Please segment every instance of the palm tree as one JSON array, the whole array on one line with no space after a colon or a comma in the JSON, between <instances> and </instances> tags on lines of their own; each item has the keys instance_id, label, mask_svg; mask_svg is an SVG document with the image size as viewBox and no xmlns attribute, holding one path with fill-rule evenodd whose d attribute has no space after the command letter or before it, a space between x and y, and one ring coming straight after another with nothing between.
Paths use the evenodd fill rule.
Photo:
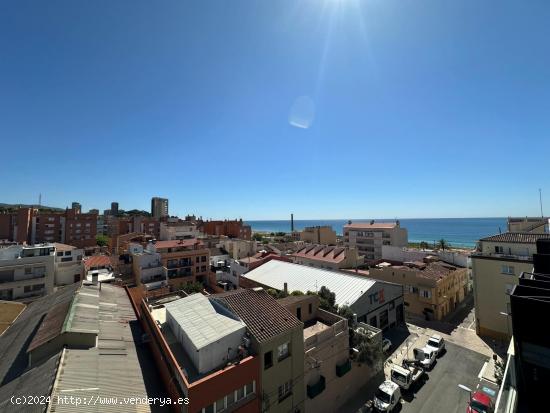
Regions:
<instances>
[{"instance_id":1,"label":"palm tree","mask_svg":"<svg viewBox=\"0 0 550 413\"><path fill-rule=\"evenodd\" d=\"M440 239L438 242L438 247L444 251L444 250L449 248L449 246L448 242L444 239Z\"/></svg>"},{"instance_id":2,"label":"palm tree","mask_svg":"<svg viewBox=\"0 0 550 413\"><path fill-rule=\"evenodd\" d=\"M421 242L420 243L420 248L424 250L428 249L429 246L427 242L423 241Z\"/></svg>"}]
</instances>

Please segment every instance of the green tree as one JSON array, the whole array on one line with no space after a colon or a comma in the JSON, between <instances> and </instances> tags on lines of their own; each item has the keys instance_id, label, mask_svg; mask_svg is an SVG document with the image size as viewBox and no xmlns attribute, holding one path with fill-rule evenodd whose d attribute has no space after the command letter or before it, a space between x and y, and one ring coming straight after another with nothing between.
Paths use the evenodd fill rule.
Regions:
<instances>
[{"instance_id":1,"label":"green tree","mask_svg":"<svg viewBox=\"0 0 550 413\"><path fill-rule=\"evenodd\" d=\"M252 239L256 241L262 241L263 239L263 238L262 234L258 233L254 233L252 236Z\"/></svg>"},{"instance_id":2,"label":"green tree","mask_svg":"<svg viewBox=\"0 0 550 413\"><path fill-rule=\"evenodd\" d=\"M204 288L204 286L199 282L192 282L194 283L184 285L182 288L182 290L186 292L187 294L200 293Z\"/></svg>"},{"instance_id":3,"label":"green tree","mask_svg":"<svg viewBox=\"0 0 550 413\"><path fill-rule=\"evenodd\" d=\"M320 308L334 313L337 309L335 303L335 293L331 292L326 286L322 286L319 291L318 294L320 301Z\"/></svg>"},{"instance_id":4,"label":"green tree","mask_svg":"<svg viewBox=\"0 0 550 413\"><path fill-rule=\"evenodd\" d=\"M292 291L290 295L293 296L304 296L304 293L303 292L298 290L293 290L295 291Z\"/></svg>"},{"instance_id":5,"label":"green tree","mask_svg":"<svg viewBox=\"0 0 550 413\"><path fill-rule=\"evenodd\" d=\"M102 234L98 234L96 237L96 244L101 247L106 246L108 245L109 239L108 237Z\"/></svg>"},{"instance_id":6,"label":"green tree","mask_svg":"<svg viewBox=\"0 0 550 413\"><path fill-rule=\"evenodd\" d=\"M424 241L420 242L420 248L424 250L428 249L429 247L428 243Z\"/></svg>"},{"instance_id":7,"label":"green tree","mask_svg":"<svg viewBox=\"0 0 550 413\"><path fill-rule=\"evenodd\" d=\"M376 341L368 338L365 334L355 334L354 341L354 348L358 350L357 357L357 361L360 362L365 363L376 371L380 370L382 368L384 359L384 354L382 348L381 342L377 340Z\"/></svg>"},{"instance_id":8,"label":"green tree","mask_svg":"<svg viewBox=\"0 0 550 413\"><path fill-rule=\"evenodd\" d=\"M449 248L449 246L448 242L444 239L440 239L437 244L440 249L444 250Z\"/></svg>"}]
</instances>

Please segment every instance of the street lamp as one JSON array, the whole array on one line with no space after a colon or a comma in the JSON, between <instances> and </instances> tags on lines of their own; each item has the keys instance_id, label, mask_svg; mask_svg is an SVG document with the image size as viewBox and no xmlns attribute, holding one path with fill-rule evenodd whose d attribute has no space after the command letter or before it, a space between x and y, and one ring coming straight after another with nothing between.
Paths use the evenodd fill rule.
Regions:
<instances>
[{"instance_id":1,"label":"street lamp","mask_svg":"<svg viewBox=\"0 0 550 413\"><path fill-rule=\"evenodd\" d=\"M472 394L472 390L468 387L462 384L458 384L458 386L460 389L465 391L469 393L470 400L471 402Z\"/></svg>"}]
</instances>

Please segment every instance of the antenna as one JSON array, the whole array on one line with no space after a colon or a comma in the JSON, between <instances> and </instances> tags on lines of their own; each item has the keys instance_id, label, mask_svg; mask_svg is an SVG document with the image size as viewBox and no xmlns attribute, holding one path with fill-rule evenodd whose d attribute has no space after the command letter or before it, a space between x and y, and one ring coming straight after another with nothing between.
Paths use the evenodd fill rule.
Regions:
<instances>
[{"instance_id":1,"label":"antenna","mask_svg":"<svg viewBox=\"0 0 550 413\"><path fill-rule=\"evenodd\" d=\"M539 198L541 214L541 218L544 218L543 210L542 199L541 188L539 188Z\"/></svg>"}]
</instances>

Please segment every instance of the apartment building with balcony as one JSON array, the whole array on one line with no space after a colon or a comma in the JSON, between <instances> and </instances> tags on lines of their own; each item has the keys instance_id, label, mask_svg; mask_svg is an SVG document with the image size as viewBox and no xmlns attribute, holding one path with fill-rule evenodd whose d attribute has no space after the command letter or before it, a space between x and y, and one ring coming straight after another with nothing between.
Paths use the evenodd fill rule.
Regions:
<instances>
[{"instance_id":1,"label":"apartment building with balcony","mask_svg":"<svg viewBox=\"0 0 550 413\"><path fill-rule=\"evenodd\" d=\"M332 245L336 245L337 238L336 237L336 233L331 226L315 226L311 227L306 227L300 232L299 236L299 240L311 244Z\"/></svg>"},{"instance_id":2,"label":"apartment building with balcony","mask_svg":"<svg viewBox=\"0 0 550 413\"><path fill-rule=\"evenodd\" d=\"M199 239L187 239L185 240L155 241L148 244L146 249L151 252L160 254L162 263L167 271L169 286L173 289L180 289L184 285L195 282L206 283L210 269L209 258L210 252Z\"/></svg>"},{"instance_id":3,"label":"apartment building with balcony","mask_svg":"<svg viewBox=\"0 0 550 413\"><path fill-rule=\"evenodd\" d=\"M533 267L533 255L536 251L536 244L538 240L550 239L550 234L545 233L507 232L479 239L477 249L471 256L472 272L474 292L476 324L477 334L498 339L510 339L510 333L508 319L501 313L509 313L510 299L510 293L517 284L519 275L523 272L531 272Z\"/></svg>"},{"instance_id":4,"label":"apartment building with balcony","mask_svg":"<svg viewBox=\"0 0 550 413\"><path fill-rule=\"evenodd\" d=\"M0 249L0 300L15 300L32 299L53 292L55 281L55 247L52 243L30 246L16 245Z\"/></svg>"},{"instance_id":5,"label":"apartment building with balcony","mask_svg":"<svg viewBox=\"0 0 550 413\"><path fill-rule=\"evenodd\" d=\"M247 257L253 256L258 250L257 242L252 240L237 239L224 237L219 240L219 245L229 252L231 258L236 260Z\"/></svg>"},{"instance_id":6,"label":"apartment building with balcony","mask_svg":"<svg viewBox=\"0 0 550 413\"><path fill-rule=\"evenodd\" d=\"M135 279L136 285L142 286L148 291L157 289L168 286L168 269L163 265L160 253L151 251L143 248L143 246L139 244L131 243L128 248L128 251L132 258L132 268Z\"/></svg>"},{"instance_id":7,"label":"apartment building with balcony","mask_svg":"<svg viewBox=\"0 0 550 413\"><path fill-rule=\"evenodd\" d=\"M399 220L392 223L384 222L376 222L372 220L369 222L355 222L349 221L343 228L343 232L344 246L351 248L356 248L359 254L365 256L365 262L367 263L376 261L382 259L382 246L387 245L402 247L408 246L408 234L406 229L400 227Z\"/></svg>"},{"instance_id":8,"label":"apartment building with balcony","mask_svg":"<svg viewBox=\"0 0 550 413\"><path fill-rule=\"evenodd\" d=\"M369 268L369 278L400 284L404 287L404 302L406 314L420 316L427 319L440 320L456 308L464 299L468 292L468 268L461 268L440 261L432 262L407 262L401 265L392 265L385 262Z\"/></svg>"},{"instance_id":9,"label":"apartment building with balcony","mask_svg":"<svg viewBox=\"0 0 550 413\"><path fill-rule=\"evenodd\" d=\"M339 247L314 244L309 244L299 248L296 252L289 255L293 262L298 264L316 267L318 268L335 269L356 268L364 263L364 257L359 255L355 248Z\"/></svg>"}]
</instances>

